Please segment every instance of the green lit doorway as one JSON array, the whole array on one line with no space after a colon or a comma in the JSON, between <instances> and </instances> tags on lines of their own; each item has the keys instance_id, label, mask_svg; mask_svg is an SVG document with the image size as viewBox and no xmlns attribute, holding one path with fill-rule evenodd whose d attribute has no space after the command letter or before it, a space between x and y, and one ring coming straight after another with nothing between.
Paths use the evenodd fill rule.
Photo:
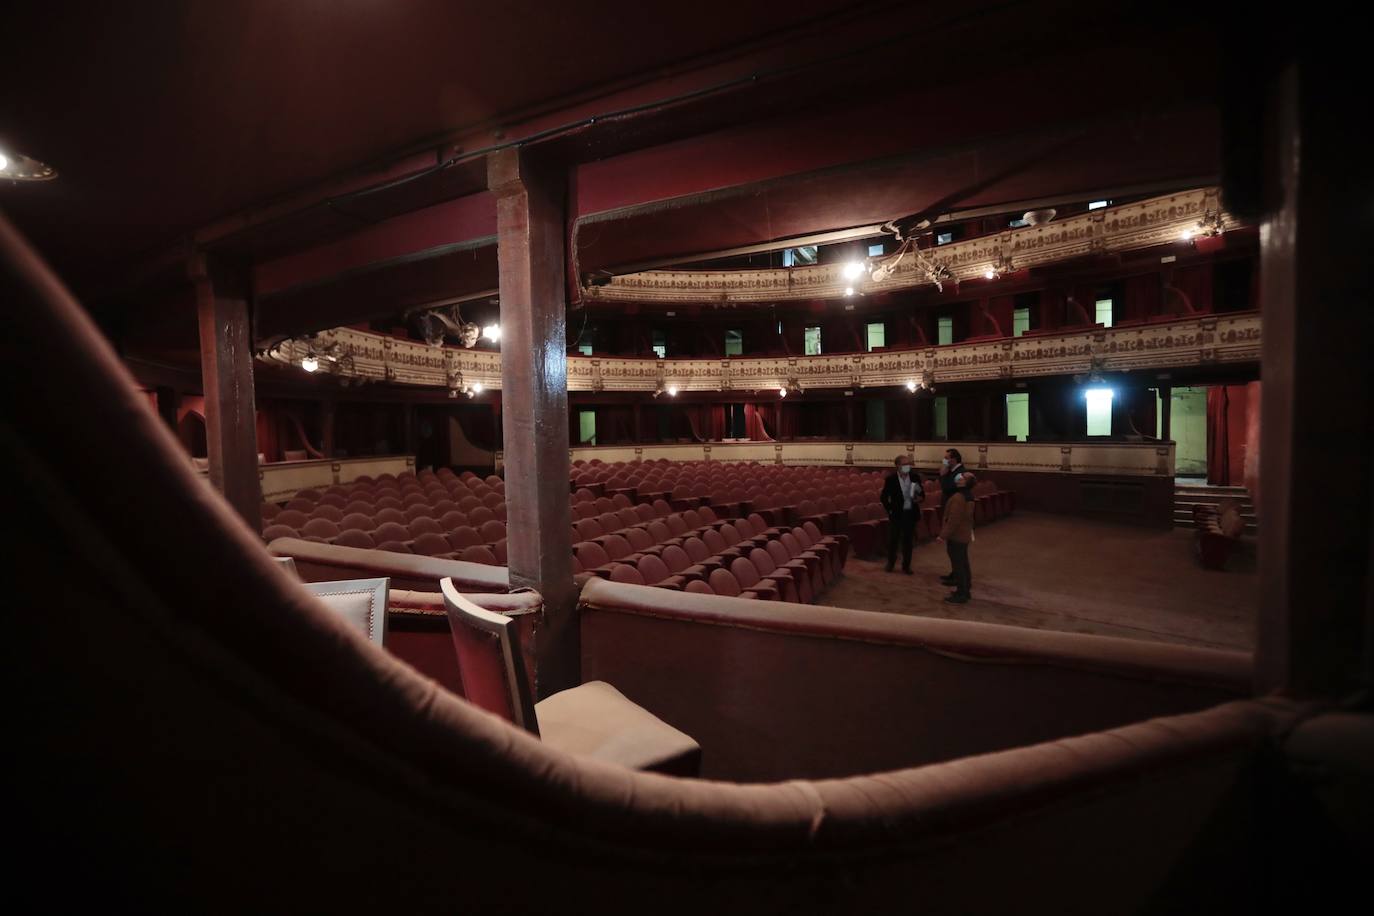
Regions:
<instances>
[{"instance_id":1,"label":"green lit doorway","mask_svg":"<svg viewBox=\"0 0 1374 916\"><path fill-rule=\"evenodd\" d=\"M1176 444L1175 455L1175 476L1205 478L1207 473L1207 386L1175 387L1170 390L1170 435ZM1156 389L1157 407L1157 437L1162 438L1162 405L1159 393Z\"/></svg>"}]
</instances>

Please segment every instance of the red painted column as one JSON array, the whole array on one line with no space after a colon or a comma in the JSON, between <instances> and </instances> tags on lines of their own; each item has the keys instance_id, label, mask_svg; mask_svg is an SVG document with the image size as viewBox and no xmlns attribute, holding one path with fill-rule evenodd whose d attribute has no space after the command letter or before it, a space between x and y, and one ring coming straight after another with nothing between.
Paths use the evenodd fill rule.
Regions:
<instances>
[{"instance_id":1,"label":"red painted column","mask_svg":"<svg viewBox=\"0 0 1374 916\"><path fill-rule=\"evenodd\" d=\"M220 265L213 265L206 256L197 253L188 262L188 271L196 290L210 481L255 532L261 528L261 483L259 478L251 325L244 278Z\"/></svg>"},{"instance_id":2,"label":"red painted column","mask_svg":"<svg viewBox=\"0 0 1374 916\"><path fill-rule=\"evenodd\" d=\"M579 683L580 642L571 562L565 284L564 263L565 173L532 160L524 150L506 149L488 156L488 187L497 196L497 209L502 368L503 457L506 481L508 566L512 585L535 588L544 598L545 618L537 639L537 692L543 697Z\"/></svg>"}]
</instances>

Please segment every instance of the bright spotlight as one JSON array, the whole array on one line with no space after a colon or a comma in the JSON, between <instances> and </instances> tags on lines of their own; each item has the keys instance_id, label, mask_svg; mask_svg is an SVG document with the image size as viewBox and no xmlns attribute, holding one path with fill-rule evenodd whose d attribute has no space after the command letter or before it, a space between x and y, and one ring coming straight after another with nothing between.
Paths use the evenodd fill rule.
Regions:
<instances>
[{"instance_id":1,"label":"bright spotlight","mask_svg":"<svg viewBox=\"0 0 1374 916\"><path fill-rule=\"evenodd\" d=\"M917 383L913 380L909 380L906 384L906 389L910 392L914 393L917 389Z\"/></svg>"},{"instance_id":2,"label":"bright spotlight","mask_svg":"<svg viewBox=\"0 0 1374 916\"><path fill-rule=\"evenodd\" d=\"M852 281L860 277L864 272L864 267L862 263L856 261L852 261L845 264L843 271L843 275L846 280Z\"/></svg>"},{"instance_id":3,"label":"bright spotlight","mask_svg":"<svg viewBox=\"0 0 1374 916\"><path fill-rule=\"evenodd\" d=\"M854 296L854 291L853 287L847 287L844 292L844 296Z\"/></svg>"},{"instance_id":4,"label":"bright spotlight","mask_svg":"<svg viewBox=\"0 0 1374 916\"><path fill-rule=\"evenodd\" d=\"M499 341L501 334L501 329L499 324L491 324L483 328L482 333L484 338L494 342Z\"/></svg>"},{"instance_id":5,"label":"bright spotlight","mask_svg":"<svg viewBox=\"0 0 1374 916\"><path fill-rule=\"evenodd\" d=\"M679 390L677 385L671 385L667 387L667 392L669 396L673 397L677 396Z\"/></svg>"},{"instance_id":6,"label":"bright spotlight","mask_svg":"<svg viewBox=\"0 0 1374 916\"><path fill-rule=\"evenodd\" d=\"M481 382L476 382L471 385L471 389L474 395L480 395L484 390L484 386Z\"/></svg>"},{"instance_id":7,"label":"bright spotlight","mask_svg":"<svg viewBox=\"0 0 1374 916\"><path fill-rule=\"evenodd\" d=\"M1182 240L1186 241L1191 239L1194 233L1192 229L1186 229L1182 231L1181 236Z\"/></svg>"},{"instance_id":8,"label":"bright spotlight","mask_svg":"<svg viewBox=\"0 0 1374 916\"><path fill-rule=\"evenodd\" d=\"M984 277L988 280L992 280L996 278L996 270L992 267L988 267L984 272Z\"/></svg>"},{"instance_id":9,"label":"bright spotlight","mask_svg":"<svg viewBox=\"0 0 1374 916\"><path fill-rule=\"evenodd\" d=\"M7 156L2 152L0 152L0 171L3 171L8 168L9 161Z\"/></svg>"},{"instance_id":10,"label":"bright spotlight","mask_svg":"<svg viewBox=\"0 0 1374 916\"><path fill-rule=\"evenodd\" d=\"M318 370L319 366L318 360L313 356L307 356L301 360L301 367L304 371L312 373Z\"/></svg>"},{"instance_id":11,"label":"bright spotlight","mask_svg":"<svg viewBox=\"0 0 1374 916\"><path fill-rule=\"evenodd\" d=\"M779 387L779 396L785 398L788 393L787 389L784 387Z\"/></svg>"}]
</instances>

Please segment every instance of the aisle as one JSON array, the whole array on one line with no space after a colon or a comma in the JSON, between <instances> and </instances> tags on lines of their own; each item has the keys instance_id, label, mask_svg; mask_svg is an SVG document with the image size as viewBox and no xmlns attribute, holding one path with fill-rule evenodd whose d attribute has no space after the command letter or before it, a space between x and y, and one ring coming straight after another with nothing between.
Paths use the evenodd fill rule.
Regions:
<instances>
[{"instance_id":1,"label":"aisle","mask_svg":"<svg viewBox=\"0 0 1374 916\"><path fill-rule=\"evenodd\" d=\"M942 544L919 545L913 559L914 576L883 572L883 564L850 558L844 576L817 602L826 605L923 616L973 620L1027 627L1145 639L1204 647L1250 650L1254 648L1257 577L1252 559L1239 556L1226 572L1202 570L1193 556L1193 532L1184 529L1154 530L1062 516L1022 512L980 530L971 553L974 572L973 600L964 606L942 602L949 589L937 581L949 568Z\"/></svg>"}]
</instances>

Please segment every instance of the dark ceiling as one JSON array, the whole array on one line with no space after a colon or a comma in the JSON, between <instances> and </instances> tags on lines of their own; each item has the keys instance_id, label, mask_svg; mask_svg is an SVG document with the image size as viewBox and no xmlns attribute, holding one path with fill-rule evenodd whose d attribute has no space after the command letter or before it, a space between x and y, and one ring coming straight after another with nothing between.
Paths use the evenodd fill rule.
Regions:
<instances>
[{"instance_id":1,"label":"dark ceiling","mask_svg":"<svg viewBox=\"0 0 1374 916\"><path fill-rule=\"evenodd\" d=\"M227 2L140 1L135 3L24 3L5 10L5 49L0 60L0 143L54 165L61 173L57 183L0 188L0 204L62 271L94 271L172 242L204 223L404 150L482 125L493 126L633 77L666 73L671 66L851 10L892 5L836 0L794 0L784 5L699 0L690 4L652 4L623 0L571 4L518 0L484 3L431 0L234 0Z\"/></svg>"}]
</instances>

